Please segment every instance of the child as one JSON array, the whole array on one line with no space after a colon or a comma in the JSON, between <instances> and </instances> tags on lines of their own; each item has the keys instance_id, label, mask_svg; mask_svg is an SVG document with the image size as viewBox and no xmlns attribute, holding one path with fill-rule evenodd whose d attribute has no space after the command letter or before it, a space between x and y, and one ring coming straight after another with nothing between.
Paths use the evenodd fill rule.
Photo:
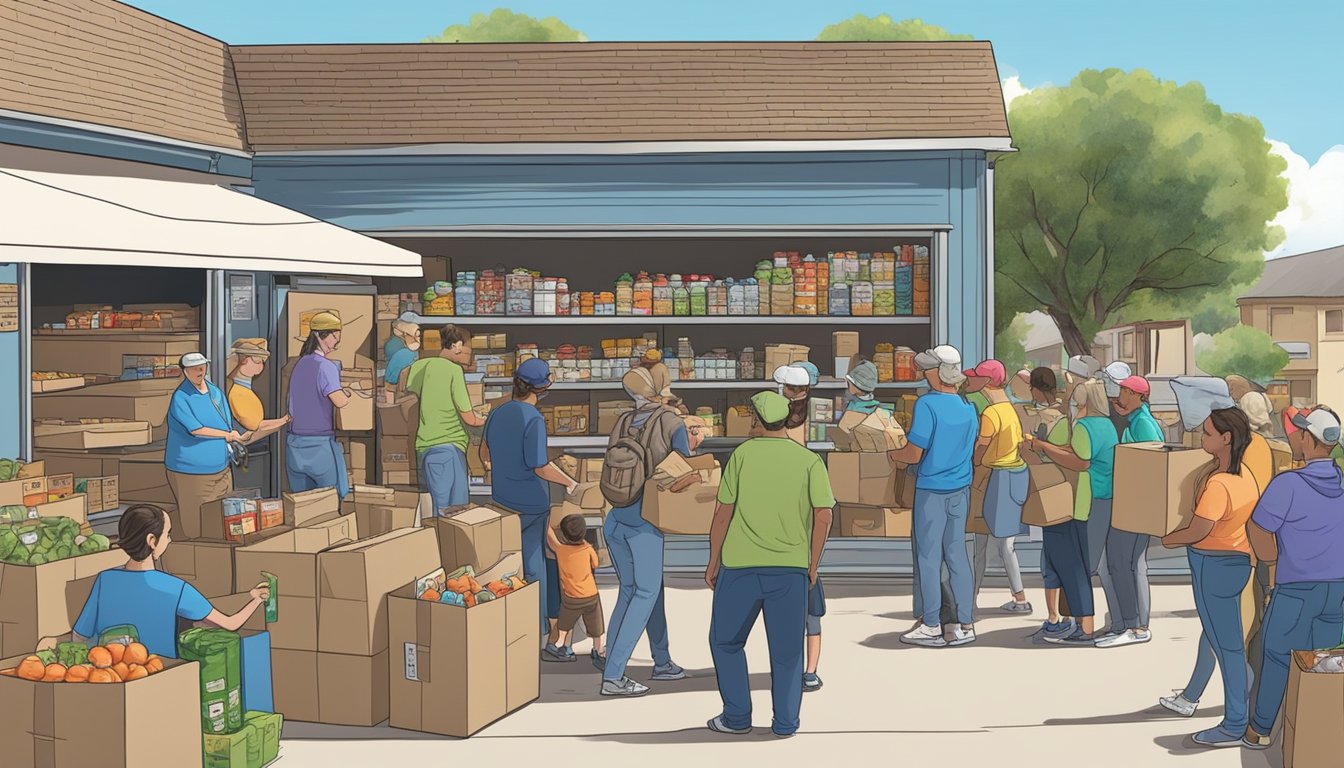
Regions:
<instances>
[{"instance_id":1,"label":"child","mask_svg":"<svg viewBox=\"0 0 1344 768\"><path fill-rule=\"evenodd\" d=\"M573 630L579 619L583 619L586 630L593 642L591 657L595 664L605 664L606 649L603 640L604 627L603 610L594 575L599 563L596 551L585 539L586 523L581 515L573 514L563 518L558 528L558 536L554 546L561 584L561 603L557 628L559 632L559 645L549 645L546 656L555 660L574 660L574 654L569 645Z\"/></svg>"},{"instance_id":2,"label":"child","mask_svg":"<svg viewBox=\"0 0 1344 768\"><path fill-rule=\"evenodd\" d=\"M819 690L822 686L822 681L817 672L821 648L821 618L826 612L824 591L820 577L809 590L806 623L806 664L803 679L803 691L807 692Z\"/></svg>"}]
</instances>

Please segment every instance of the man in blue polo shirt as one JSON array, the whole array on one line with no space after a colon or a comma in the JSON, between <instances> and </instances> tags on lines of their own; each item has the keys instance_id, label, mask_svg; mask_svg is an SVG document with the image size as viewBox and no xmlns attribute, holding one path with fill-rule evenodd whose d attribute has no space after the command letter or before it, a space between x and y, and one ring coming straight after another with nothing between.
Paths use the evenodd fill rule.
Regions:
<instances>
[{"instance_id":1,"label":"man in blue polo shirt","mask_svg":"<svg viewBox=\"0 0 1344 768\"><path fill-rule=\"evenodd\" d=\"M200 535L200 506L224 498L233 492L233 479L230 464L232 446L246 444L251 434L241 434L232 428L232 416L226 396L208 377L209 360L197 351L183 356L179 362L185 379L172 395L167 416L168 434L164 460L169 485L175 499L186 537L195 537Z\"/></svg>"}]
</instances>

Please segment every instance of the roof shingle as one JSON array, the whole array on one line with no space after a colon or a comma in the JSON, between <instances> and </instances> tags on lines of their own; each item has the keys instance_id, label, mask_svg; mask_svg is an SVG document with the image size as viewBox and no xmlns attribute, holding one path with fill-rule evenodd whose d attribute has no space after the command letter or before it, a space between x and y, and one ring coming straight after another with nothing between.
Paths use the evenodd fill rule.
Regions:
<instances>
[{"instance_id":1,"label":"roof shingle","mask_svg":"<svg viewBox=\"0 0 1344 768\"><path fill-rule=\"evenodd\" d=\"M1241 300L1288 298L1344 298L1344 245L1297 255L1267 260L1261 279Z\"/></svg>"}]
</instances>

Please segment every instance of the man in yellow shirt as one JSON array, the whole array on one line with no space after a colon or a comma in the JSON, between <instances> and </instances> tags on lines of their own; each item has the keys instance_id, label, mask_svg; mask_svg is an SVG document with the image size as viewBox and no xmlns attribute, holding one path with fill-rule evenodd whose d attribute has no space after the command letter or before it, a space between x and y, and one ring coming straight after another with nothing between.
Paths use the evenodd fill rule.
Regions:
<instances>
[{"instance_id":1,"label":"man in yellow shirt","mask_svg":"<svg viewBox=\"0 0 1344 768\"><path fill-rule=\"evenodd\" d=\"M1026 464L1019 454L1023 433L1021 422L1005 391L1007 374L1001 361L990 359L965 372L968 378L983 380L986 384L981 391L988 403L980 417L980 427L973 457L974 467L988 469L989 473L983 499L983 517L990 534L974 534L974 564L975 594L977 599L987 566L989 546L992 542L1004 566L1014 598L1000 608L1007 613L1026 615L1033 611L1026 597L1019 564L1014 548L1014 537L1027 533L1021 521L1021 511L1028 494L1029 476Z\"/></svg>"},{"instance_id":2,"label":"man in yellow shirt","mask_svg":"<svg viewBox=\"0 0 1344 768\"><path fill-rule=\"evenodd\" d=\"M267 340L262 338L239 338L233 343L230 353L235 360L226 378L226 394L231 412L235 421L241 426L243 431L252 433L251 442L256 442L280 430L290 421L289 415L276 419L266 419L262 402L253 389L253 380L261 375L270 357L270 353Z\"/></svg>"}]
</instances>

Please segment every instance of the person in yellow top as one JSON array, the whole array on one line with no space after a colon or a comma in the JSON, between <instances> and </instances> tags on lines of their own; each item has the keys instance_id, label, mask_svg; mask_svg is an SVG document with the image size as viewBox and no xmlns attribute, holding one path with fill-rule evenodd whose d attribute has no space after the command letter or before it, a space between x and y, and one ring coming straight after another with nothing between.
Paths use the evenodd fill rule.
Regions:
<instances>
[{"instance_id":1,"label":"person in yellow top","mask_svg":"<svg viewBox=\"0 0 1344 768\"><path fill-rule=\"evenodd\" d=\"M1014 548L1015 537L1027 533L1021 521L1021 511L1028 494L1029 475L1026 463L1018 453L1024 439L1021 422L1005 391L1006 371L1001 361L990 359L965 372L968 380L984 383L981 392L989 404L981 414L978 436L973 455L974 467L988 469L989 475L984 495L983 516L990 535L974 534L974 587L977 598L985 575L989 546L992 541L1004 566L1014 598L1000 608L1007 613L1026 615L1034 610L1026 598L1020 567Z\"/></svg>"},{"instance_id":2,"label":"person in yellow top","mask_svg":"<svg viewBox=\"0 0 1344 768\"><path fill-rule=\"evenodd\" d=\"M241 338L234 341L229 354L235 359L226 377L226 394L231 412L235 421L241 426L243 431L252 433L251 442L255 442L277 432L290 422L289 415L276 419L266 419L262 402L253 389L253 382L263 371L271 355L266 338Z\"/></svg>"},{"instance_id":3,"label":"person in yellow top","mask_svg":"<svg viewBox=\"0 0 1344 768\"><path fill-rule=\"evenodd\" d=\"M1221 724L1193 735L1194 743L1208 747L1239 746L1249 724L1249 696L1251 687L1242 617L1241 598L1251 577L1253 555L1246 527L1262 493L1257 479L1243 462L1252 431L1246 414L1235 408L1214 409L1203 424L1201 447L1214 458L1214 470L1205 481L1189 525L1164 537L1163 542L1168 548L1187 547L1194 595L1203 630L1201 645L1209 645L1221 671L1224 693L1224 716ZM1200 692L1182 691L1184 702L1197 705Z\"/></svg>"}]
</instances>

